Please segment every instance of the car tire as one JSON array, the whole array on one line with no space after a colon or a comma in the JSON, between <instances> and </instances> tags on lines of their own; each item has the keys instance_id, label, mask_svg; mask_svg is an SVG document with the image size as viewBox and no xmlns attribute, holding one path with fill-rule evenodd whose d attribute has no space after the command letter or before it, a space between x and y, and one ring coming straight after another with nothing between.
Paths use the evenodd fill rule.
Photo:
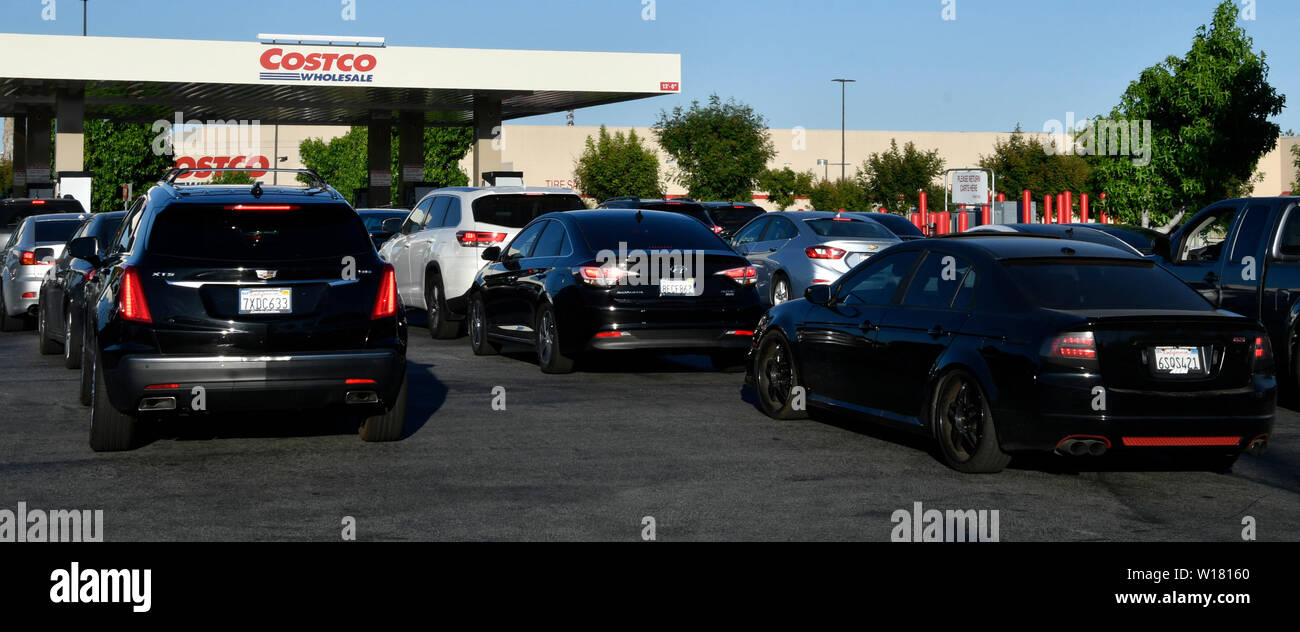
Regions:
<instances>
[{"instance_id":1,"label":"car tire","mask_svg":"<svg viewBox=\"0 0 1300 632\"><path fill-rule=\"evenodd\" d=\"M81 359L79 403L83 406L89 407L92 403L93 389L93 358L90 357L88 349L83 345L82 349L80 353Z\"/></svg>"},{"instance_id":2,"label":"car tire","mask_svg":"<svg viewBox=\"0 0 1300 632\"><path fill-rule=\"evenodd\" d=\"M966 473L999 473L1010 463L1011 457L1000 449L992 413L982 387L970 373L958 370L944 374L936 381L931 395L930 420L944 460L952 469Z\"/></svg>"},{"instance_id":3,"label":"car tire","mask_svg":"<svg viewBox=\"0 0 1300 632\"><path fill-rule=\"evenodd\" d=\"M485 305L482 296L475 294L470 302L470 313L468 317L468 334L473 353L477 356L484 356L497 355L501 349L501 345L488 339L487 315Z\"/></svg>"},{"instance_id":4,"label":"car tire","mask_svg":"<svg viewBox=\"0 0 1300 632\"><path fill-rule=\"evenodd\" d=\"M127 451L135 447L139 422L134 416L122 413L114 408L109 401L105 378L102 371L99 371L96 364L92 364L91 370L94 382L91 409L90 447L97 452Z\"/></svg>"},{"instance_id":5,"label":"car tire","mask_svg":"<svg viewBox=\"0 0 1300 632\"><path fill-rule=\"evenodd\" d=\"M407 410L408 396L407 376L404 376L396 399L388 411L364 419L359 430L360 438L366 442L392 442L400 440L404 433Z\"/></svg>"},{"instance_id":6,"label":"car tire","mask_svg":"<svg viewBox=\"0 0 1300 632\"><path fill-rule=\"evenodd\" d=\"M74 319L74 312L69 305L65 310L65 315L63 343L64 366L68 369L77 369L81 367L82 355L82 333L79 322Z\"/></svg>"},{"instance_id":7,"label":"car tire","mask_svg":"<svg viewBox=\"0 0 1300 632\"><path fill-rule=\"evenodd\" d=\"M783 274L778 273L773 279L771 286L771 294L770 299L771 305L775 306L793 299L792 290L789 279Z\"/></svg>"},{"instance_id":8,"label":"car tire","mask_svg":"<svg viewBox=\"0 0 1300 632\"><path fill-rule=\"evenodd\" d=\"M49 337L47 319L47 311L44 307L44 299L38 301L37 329L38 331L38 350L41 355L53 355L59 353L60 349L57 343Z\"/></svg>"},{"instance_id":9,"label":"car tire","mask_svg":"<svg viewBox=\"0 0 1300 632\"><path fill-rule=\"evenodd\" d=\"M792 347L784 335L774 331L764 335L754 356L752 374L761 410L771 418L783 420L803 419L808 417L806 391L798 397L795 389L800 387L797 364Z\"/></svg>"},{"instance_id":10,"label":"car tire","mask_svg":"<svg viewBox=\"0 0 1300 632\"><path fill-rule=\"evenodd\" d=\"M440 276L431 276L426 280L425 289L426 312L428 320L428 327L432 338L442 340L453 339L459 336L460 330L460 322L448 320L448 311L443 284Z\"/></svg>"},{"instance_id":11,"label":"car tire","mask_svg":"<svg viewBox=\"0 0 1300 632\"><path fill-rule=\"evenodd\" d=\"M21 317L12 317L8 315L7 306L3 297L3 291L0 289L0 331L5 332L15 332L22 331L25 327L25 320Z\"/></svg>"},{"instance_id":12,"label":"car tire","mask_svg":"<svg viewBox=\"0 0 1300 632\"><path fill-rule=\"evenodd\" d=\"M540 368L544 373L553 374L564 374L573 372L575 365L574 358L563 353L558 332L558 324L554 310L549 304L543 304L538 308L535 323L535 344Z\"/></svg>"}]
</instances>

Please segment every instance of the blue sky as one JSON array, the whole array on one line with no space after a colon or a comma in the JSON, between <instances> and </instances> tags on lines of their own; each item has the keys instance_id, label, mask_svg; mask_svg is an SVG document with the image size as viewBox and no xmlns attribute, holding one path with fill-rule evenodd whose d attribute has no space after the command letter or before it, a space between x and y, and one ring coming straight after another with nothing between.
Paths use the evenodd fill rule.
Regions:
<instances>
[{"instance_id":1,"label":"blue sky","mask_svg":"<svg viewBox=\"0 0 1300 632\"><path fill-rule=\"evenodd\" d=\"M259 32L384 36L393 45L682 53L684 94L578 111L577 124L649 125L661 110L715 93L753 105L775 127L838 128L840 124L839 76L858 79L848 90L848 127L855 129L962 131L1005 131L1021 123L1026 130L1039 130L1047 120L1105 114L1139 71L1171 54L1184 55L1197 26L1209 22L1216 0L655 0L655 20L643 20L643 0L356 0L356 21L342 20L342 0L88 0L91 35L250 40ZM1294 37L1300 14L1297 0L1255 0L1255 20L1241 22L1270 60L1272 84L1294 102L1277 120L1284 130L1300 127L1300 71L1284 60L1300 59L1300 38ZM82 4L79 0L0 0L0 32L80 34ZM55 1L56 21L41 20L42 4ZM563 124L562 114L521 121L542 124ZM956 8L954 21L941 17L949 2Z\"/></svg>"}]
</instances>

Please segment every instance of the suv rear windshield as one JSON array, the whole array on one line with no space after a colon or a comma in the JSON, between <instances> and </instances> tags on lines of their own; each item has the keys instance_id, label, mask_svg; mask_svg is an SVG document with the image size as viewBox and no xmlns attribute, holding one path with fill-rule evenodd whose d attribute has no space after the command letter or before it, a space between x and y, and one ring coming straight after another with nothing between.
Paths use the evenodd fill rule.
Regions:
<instances>
[{"instance_id":1,"label":"suv rear windshield","mask_svg":"<svg viewBox=\"0 0 1300 632\"><path fill-rule=\"evenodd\" d=\"M717 225L729 230L738 228L764 213L761 208L743 206L739 208L723 206L709 209L709 213Z\"/></svg>"},{"instance_id":2,"label":"suv rear windshield","mask_svg":"<svg viewBox=\"0 0 1300 632\"><path fill-rule=\"evenodd\" d=\"M868 239L895 239L893 234L877 223L859 220L826 218L805 220L806 224L818 235L826 237Z\"/></svg>"},{"instance_id":3,"label":"suv rear windshield","mask_svg":"<svg viewBox=\"0 0 1300 632\"><path fill-rule=\"evenodd\" d=\"M1211 305L1198 293L1172 274L1148 261L1132 261L1065 259L1026 259L1003 261L1007 271L1028 297L1041 307L1066 311L1116 309L1209 310Z\"/></svg>"},{"instance_id":4,"label":"suv rear windshield","mask_svg":"<svg viewBox=\"0 0 1300 632\"><path fill-rule=\"evenodd\" d=\"M475 223L485 223L510 228L522 228L539 216L553 212L587 209L586 205L579 196L568 194L502 194L483 197L473 201L473 212Z\"/></svg>"},{"instance_id":5,"label":"suv rear windshield","mask_svg":"<svg viewBox=\"0 0 1300 632\"><path fill-rule=\"evenodd\" d=\"M712 219L708 217L703 207L697 204L678 202L659 202L655 203L641 203L636 207L645 210L651 210L671 212L690 216L710 226L714 225Z\"/></svg>"},{"instance_id":6,"label":"suv rear windshield","mask_svg":"<svg viewBox=\"0 0 1300 632\"><path fill-rule=\"evenodd\" d=\"M357 213L346 204L291 204L292 210L235 210L223 205L197 204L173 204L161 212L152 225L148 247L149 253L173 257L221 261L261 261L334 257L360 253L374 248Z\"/></svg>"},{"instance_id":7,"label":"suv rear windshield","mask_svg":"<svg viewBox=\"0 0 1300 632\"><path fill-rule=\"evenodd\" d=\"M35 243L66 242L81 224L83 220L39 220L35 222Z\"/></svg>"}]
</instances>

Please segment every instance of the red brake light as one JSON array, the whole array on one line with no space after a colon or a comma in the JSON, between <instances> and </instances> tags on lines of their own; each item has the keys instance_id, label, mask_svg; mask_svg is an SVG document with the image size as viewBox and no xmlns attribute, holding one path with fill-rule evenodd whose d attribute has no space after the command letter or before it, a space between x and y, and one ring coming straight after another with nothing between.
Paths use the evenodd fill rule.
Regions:
<instances>
[{"instance_id":1,"label":"red brake light","mask_svg":"<svg viewBox=\"0 0 1300 632\"><path fill-rule=\"evenodd\" d=\"M171 384L158 384L150 385L146 386L146 390L175 390L180 388L180 384L173 383Z\"/></svg>"},{"instance_id":2,"label":"red brake light","mask_svg":"<svg viewBox=\"0 0 1300 632\"><path fill-rule=\"evenodd\" d=\"M846 251L838 248L823 246L806 247L805 252L808 257L814 259L820 259L837 260L845 257Z\"/></svg>"},{"instance_id":3,"label":"red brake light","mask_svg":"<svg viewBox=\"0 0 1300 632\"><path fill-rule=\"evenodd\" d=\"M599 332L595 334L595 338L601 339L614 338L618 338L627 335L625 332Z\"/></svg>"},{"instance_id":4,"label":"red brake light","mask_svg":"<svg viewBox=\"0 0 1300 632\"><path fill-rule=\"evenodd\" d=\"M751 266L726 270L719 273L728 277L734 281L742 285L752 285L757 283L757 269Z\"/></svg>"},{"instance_id":5,"label":"red brake light","mask_svg":"<svg viewBox=\"0 0 1300 632\"><path fill-rule=\"evenodd\" d=\"M380 287L372 313L372 320L390 317L395 315L397 311L397 294L394 268L389 264L384 265Z\"/></svg>"},{"instance_id":6,"label":"red brake light","mask_svg":"<svg viewBox=\"0 0 1300 632\"><path fill-rule=\"evenodd\" d=\"M294 205L259 205L239 204L241 205L226 206L224 210L243 211L290 211L297 210L301 207Z\"/></svg>"},{"instance_id":7,"label":"red brake light","mask_svg":"<svg viewBox=\"0 0 1300 632\"><path fill-rule=\"evenodd\" d=\"M1272 357L1271 341L1266 337L1258 337L1255 339L1254 350L1254 357L1257 359L1271 359Z\"/></svg>"},{"instance_id":8,"label":"red brake light","mask_svg":"<svg viewBox=\"0 0 1300 632\"><path fill-rule=\"evenodd\" d=\"M34 252L30 251L24 251L21 255L20 261L21 265L36 265L35 256Z\"/></svg>"},{"instance_id":9,"label":"red brake light","mask_svg":"<svg viewBox=\"0 0 1300 632\"><path fill-rule=\"evenodd\" d=\"M615 285L623 278L627 276L627 272L621 268L600 266L582 266L578 268L578 274L582 281L590 285L606 287Z\"/></svg>"},{"instance_id":10,"label":"red brake light","mask_svg":"<svg viewBox=\"0 0 1300 632\"><path fill-rule=\"evenodd\" d=\"M1090 332L1075 332L1061 335L1052 341L1050 356L1068 359L1096 359L1097 355L1094 334Z\"/></svg>"},{"instance_id":11,"label":"red brake light","mask_svg":"<svg viewBox=\"0 0 1300 632\"><path fill-rule=\"evenodd\" d=\"M152 323L152 319L139 278L138 270L132 266L125 266L121 283L119 307L119 314L123 320L142 323Z\"/></svg>"},{"instance_id":12,"label":"red brake light","mask_svg":"<svg viewBox=\"0 0 1300 632\"><path fill-rule=\"evenodd\" d=\"M348 379L344 382L348 385L376 384L377 382L372 379Z\"/></svg>"},{"instance_id":13,"label":"red brake light","mask_svg":"<svg viewBox=\"0 0 1300 632\"><path fill-rule=\"evenodd\" d=\"M43 200L33 200L31 203L34 205L43 205L47 203Z\"/></svg>"},{"instance_id":14,"label":"red brake light","mask_svg":"<svg viewBox=\"0 0 1300 632\"><path fill-rule=\"evenodd\" d=\"M461 245L469 247L502 243L506 238L506 233L499 233L475 231L458 231L456 236Z\"/></svg>"}]
</instances>

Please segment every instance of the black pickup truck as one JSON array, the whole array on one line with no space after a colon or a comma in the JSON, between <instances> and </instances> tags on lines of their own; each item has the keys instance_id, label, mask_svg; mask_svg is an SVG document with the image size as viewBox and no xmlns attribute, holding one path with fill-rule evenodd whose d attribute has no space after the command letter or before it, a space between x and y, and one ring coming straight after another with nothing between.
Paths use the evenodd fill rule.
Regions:
<instances>
[{"instance_id":1,"label":"black pickup truck","mask_svg":"<svg viewBox=\"0 0 1300 632\"><path fill-rule=\"evenodd\" d=\"M1215 203L1196 214L1167 239L1156 239L1152 253L1165 265L1219 308L1259 319L1268 331L1281 376L1288 376L1291 387L1300 386L1300 351L1297 347L1297 327L1300 322L1300 197L1231 199Z\"/></svg>"}]
</instances>

